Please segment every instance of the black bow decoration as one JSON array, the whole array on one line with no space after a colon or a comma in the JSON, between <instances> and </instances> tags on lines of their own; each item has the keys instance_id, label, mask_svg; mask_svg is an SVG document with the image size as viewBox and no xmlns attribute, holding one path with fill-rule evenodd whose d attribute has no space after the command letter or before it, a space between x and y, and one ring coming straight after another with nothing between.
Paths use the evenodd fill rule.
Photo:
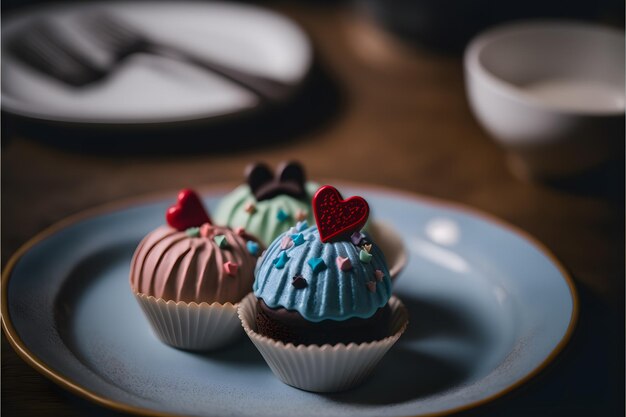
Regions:
<instances>
[{"instance_id":1,"label":"black bow decoration","mask_svg":"<svg viewBox=\"0 0 626 417\"><path fill-rule=\"evenodd\" d=\"M278 195L288 195L303 200L307 198L305 187L306 178L303 167L300 163L293 161L281 163L276 170L276 174L272 173L268 166L262 163L256 163L249 165L246 169L246 176L248 184L257 201L270 199Z\"/></svg>"}]
</instances>

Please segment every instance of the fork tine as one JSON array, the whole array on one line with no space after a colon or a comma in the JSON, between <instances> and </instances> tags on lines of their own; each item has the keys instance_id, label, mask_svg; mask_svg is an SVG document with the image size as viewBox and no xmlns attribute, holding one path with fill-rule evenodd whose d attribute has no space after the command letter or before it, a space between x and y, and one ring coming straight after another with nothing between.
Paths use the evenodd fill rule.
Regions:
<instances>
[{"instance_id":1,"label":"fork tine","mask_svg":"<svg viewBox=\"0 0 626 417\"><path fill-rule=\"evenodd\" d=\"M71 40L55 31L54 27L49 24L41 25L37 28L40 34L40 38L45 41L47 48L56 51L56 54L63 58L72 76L78 78L75 82L82 83L93 81L103 76L102 70L95 66L93 61L83 52L79 51L76 46Z\"/></svg>"},{"instance_id":2,"label":"fork tine","mask_svg":"<svg viewBox=\"0 0 626 417\"><path fill-rule=\"evenodd\" d=\"M79 86L99 78L98 71L65 39L56 31L52 25L44 21L35 21L22 32L10 39L8 46L12 54L27 64L43 73L50 75L66 83Z\"/></svg>"},{"instance_id":3,"label":"fork tine","mask_svg":"<svg viewBox=\"0 0 626 417\"><path fill-rule=\"evenodd\" d=\"M29 34L21 39L21 42L11 42L10 46L11 52L18 55L22 52L28 54L32 54L29 58L37 58L44 65L66 67L67 63L65 59L46 47L41 40L36 37Z\"/></svg>"},{"instance_id":4,"label":"fork tine","mask_svg":"<svg viewBox=\"0 0 626 417\"><path fill-rule=\"evenodd\" d=\"M52 71L59 73L76 72L76 63L71 60L67 54L62 53L45 33L45 29L43 32L39 23L34 23L30 31L25 31L24 35L19 40L15 39L11 44L11 52L25 61L41 70Z\"/></svg>"},{"instance_id":5,"label":"fork tine","mask_svg":"<svg viewBox=\"0 0 626 417\"><path fill-rule=\"evenodd\" d=\"M57 58L69 65L71 64L75 65L84 65L84 60L78 56L78 53L67 44L64 39L60 39L59 35L54 32L54 29L47 24L44 24L33 27L33 41L40 41L41 49L45 51L49 51L57 56Z\"/></svg>"},{"instance_id":6,"label":"fork tine","mask_svg":"<svg viewBox=\"0 0 626 417\"><path fill-rule=\"evenodd\" d=\"M22 41L18 43L11 42L7 45L11 54L20 59L20 60L34 68L42 71L47 69L49 70L53 70L59 67L64 67L64 64L60 64L57 58L53 55L42 50L38 45L33 43L28 39L22 39Z\"/></svg>"}]
</instances>

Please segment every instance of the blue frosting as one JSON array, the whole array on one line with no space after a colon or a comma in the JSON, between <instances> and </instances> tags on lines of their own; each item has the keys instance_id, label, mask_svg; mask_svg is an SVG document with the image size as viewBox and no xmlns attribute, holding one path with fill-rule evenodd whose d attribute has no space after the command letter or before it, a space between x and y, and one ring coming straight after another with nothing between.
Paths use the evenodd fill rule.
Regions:
<instances>
[{"instance_id":1,"label":"blue frosting","mask_svg":"<svg viewBox=\"0 0 626 417\"><path fill-rule=\"evenodd\" d=\"M318 322L326 319L345 320L353 317L368 318L387 303L391 295L391 283L388 268L382 252L375 243L371 248L372 260L367 264L359 259L360 247L356 246L350 241L342 241L330 243L321 243L317 226L301 231L305 242L285 250L281 249L281 241L286 236L292 237L293 231L287 231L273 241L257 264L253 289L256 297L261 298L271 308L283 307L289 310L297 310L307 321ZM351 269L347 271L340 270L336 262L337 256L348 257L352 265ZM314 272L308 262L311 258L321 258L327 267ZM292 284L293 278L300 274L308 284L305 288L297 288ZM280 258L285 259L283 252L287 255L288 259L280 269L276 267L275 260ZM376 270L382 271L385 275L381 281L376 280ZM377 282L374 293L368 287L368 282ZM366 234L366 239L371 240Z\"/></svg>"}]
</instances>

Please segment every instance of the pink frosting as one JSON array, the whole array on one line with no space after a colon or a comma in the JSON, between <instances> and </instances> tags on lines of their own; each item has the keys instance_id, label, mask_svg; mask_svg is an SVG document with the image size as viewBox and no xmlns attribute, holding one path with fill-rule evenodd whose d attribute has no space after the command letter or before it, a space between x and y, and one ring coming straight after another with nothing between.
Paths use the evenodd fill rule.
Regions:
<instances>
[{"instance_id":1,"label":"pink frosting","mask_svg":"<svg viewBox=\"0 0 626 417\"><path fill-rule=\"evenodd\" d=\"M241 235L225 227L204 225L202 236L192 237L168 226L161 226L146 236L136 250L131 263L130 280L131 287L134 292L152 296L169 301L234 303L238 302L251 291L254 278L254 270L257 258L248 252L246 245L249 236ZM218 235L225 235L228 246L221 249L213 238ZM234 276L229 274L224 266L228 261L238 264Z\"/></svg>"}]
</instances>

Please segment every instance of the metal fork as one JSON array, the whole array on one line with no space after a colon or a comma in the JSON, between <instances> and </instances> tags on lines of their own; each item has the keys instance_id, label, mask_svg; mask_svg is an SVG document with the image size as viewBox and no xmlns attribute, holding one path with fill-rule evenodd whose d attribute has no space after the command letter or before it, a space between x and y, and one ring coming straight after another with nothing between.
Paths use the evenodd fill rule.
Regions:
<instances>
[{"instance_id":1,"label":"metal fork","mask_svg":"<svg viewBox=\"0 0 626 417\"><path fill-rule=\"evenodd\" d=\"M177 47L153 40L147 35L117 16L104 12L99 12L83 16L78 22L85 33L96 43L110 54L115 64L119 63L132 54L145 53L166 57L191 64L217 74L231 82L256 94L263 101L275 101L284 99L289 94L291 87L283 82L230 67Z\"/></svg>"},{"instance_id":2,"label":"metal fork","mask_svg":"<svg viewBox=\"0 0 626 417\"><path fill-rule=\"evenodd\" d=\"M51 23L45 20L39 20L31 23L23 29L10 36L6 43L7 49L11 54L26 64L42 73L47 74L67 84L78 87L90 84L101 79L107 75L106 71L96 65L77 49L70 39L65 36Z\"/></svg>"}]
</instances>

